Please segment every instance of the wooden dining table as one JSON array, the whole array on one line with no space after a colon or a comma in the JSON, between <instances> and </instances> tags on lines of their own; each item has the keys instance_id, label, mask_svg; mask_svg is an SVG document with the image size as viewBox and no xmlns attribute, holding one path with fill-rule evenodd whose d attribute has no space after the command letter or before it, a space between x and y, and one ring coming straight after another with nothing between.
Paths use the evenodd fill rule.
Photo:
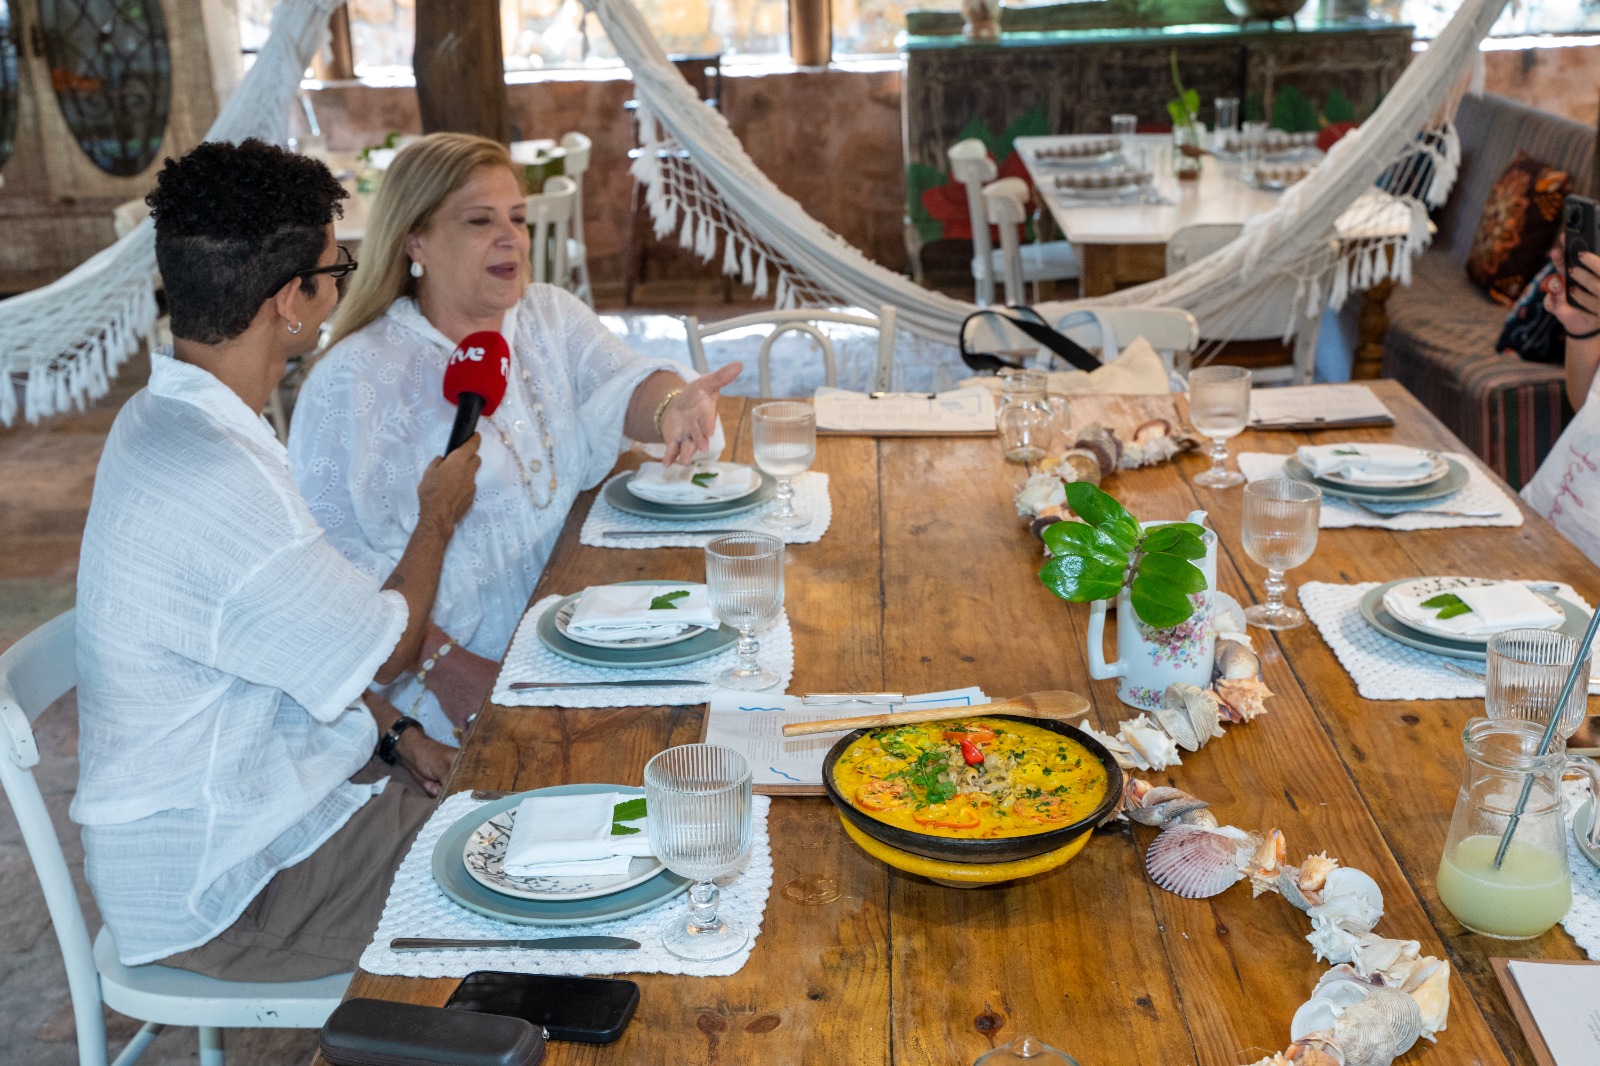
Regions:
<instances>
[{"instance_id":1,"label":"wooden dining table","mask_svg":"<svg viewBox=\"0 0 1600 1066\"><path fill-rule=\"evenodd\" d=\"M1291 1017L1329 965L1313 958L1307 917L1275 893L1254 898L1244 882L1211 899L1186 900L1153 885L1142 863L1154 830L1117 822L1100 829L1075 860L1037 877L980 889L954 889L890 869L850 843L826 798L774 798L768 818L775 878L752 955L737 975L713 978L636 974L642 998L628 1031L614 1045L552 1044L547 1063L968 1064L996 1045L1028 1032L1091 1065L1237 1066L1287 1046ZM1025 469L1003 461L995 438L821 437L814 468L829 474L833 523L821 541L788 549L785 589L797 660L790 691L929 691L976 684L994 696L1067 688L1090 696L1092 722L1107 733L1135 713L1086 670L1087 606L1058 601L1036 579L1042 549L1012 505ZM1366 701L1313 625L1275 634L1252 631L1272 696L1266 713L1150 778L1207 799L1222 824L1286 834L1291 864L1321 850L1374 876L1385 896L1378 934L1415 941L1453 965L1448 1029L1398 1061L1465 1065L1534 1062L1491 968L1490 957L1577 959L1583 954L1560 926L1529 942L1500 942L1467 932L1439 902L1434 879L1458 785L1463 724L1484 709L1480 700ZM639 784L644 763L663 748L700 739L704 706L576 709L487 707L476 719L447 790L522 790L576 781ZM1594 600L1600 573L1544 520L1529 511L1522 527L1396 532L1367 528L1322 530L1315 554L1290 580L1356 582L1451 573L1565 581ZM1219 536L1218 586L1245 604L1262 599L1265 573L1240 548L1241 491L1195 488L1206 458L1192 452L1151 468L1118 472L1102 485L1142 519L1175 518L1203 508ZM577 537L593 493L577 502L533 597L628 579L701 580L705 567L700 549L617 550L581 546ZM1373 383L1396 419L1394 427L1312 433L1246 431L1231 449L1286 452L1302 442L1389 441L1464 452L1465 448L1396 383ZM348 994L442 1005L457 980L356 975ZM733 460L751 460L749 400L723 399ZM838 899L817 905L785 886L819 876L837 882ZM1075 398L1073 424L1094 420L1099 400Z\"/></svg>"}]
</instances>

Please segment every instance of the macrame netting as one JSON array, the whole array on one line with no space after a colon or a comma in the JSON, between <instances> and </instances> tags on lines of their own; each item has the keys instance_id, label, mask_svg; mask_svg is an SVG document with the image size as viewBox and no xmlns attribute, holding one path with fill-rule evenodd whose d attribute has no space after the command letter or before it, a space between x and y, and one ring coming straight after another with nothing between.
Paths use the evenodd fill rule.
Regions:
<instances>
[{"instance_id":1,"label":"macrame netting","mask_svg":"<svg viewBox=\"0 0 1600 1066\"><path fill-rule=\"evenodd\" d=\"M23 413L29 422L79 406L107 392L110 378L150 333L158 313L153 276L156 269L153 224L146 218L135 229L52 284L0 302L0 424L10 425L17 415L19 386ZM289 117L303 74L327 32L329 16L344 0L285 0L275 9L270 37L208 131L206 140L235 142L254 137L280 145L286 139Z\"/></svg>"},{"instance_id":2,"label":"macrame netting","mask_svg":"<svg viewBox=\"0 0 1600 1066\"><path fill-rule=\"evenodd\" d=\"M1311 175L1283 194L1277 208L1250 221L1234 243L1171 276L1093 302L1184 307L1196 316L1207 338L1237 337L1284 278L1293 278L1300 322L1313 322L1323 306L1339 307L1347 295L1390 277L1409 282L1411 261L1430 241L1427 209L1445 201L1458 171L1459 146L1451 121L1478 46L1506 0L1465 0L1444 30L1408 68L1368 121L1338 143ZM903 327L932 340L950 343L974 305L927 290L871 260L811 217L754 165L720 113L705 106L669 60L630 0L585 0L632 72L639 100L640 148L633 173L644 185L658 235L678 234L680 242L781 307L894 304ZM0 302L0 370L21 388L23 415L32 422L105 394L111 376L149 333L155 320L153 228L148 221L50 286ZM300 80L340 0L282 0L274 14L271 36L207 135L210 140L238 141L251 136L282 144ZM17 387L0 387L0 424L11 424L18 411ZM1381 220L1383 236L1351 237ZM1046 314L1066 312L1073 302L1042 307Z\"/></svg>"}]
</instances>

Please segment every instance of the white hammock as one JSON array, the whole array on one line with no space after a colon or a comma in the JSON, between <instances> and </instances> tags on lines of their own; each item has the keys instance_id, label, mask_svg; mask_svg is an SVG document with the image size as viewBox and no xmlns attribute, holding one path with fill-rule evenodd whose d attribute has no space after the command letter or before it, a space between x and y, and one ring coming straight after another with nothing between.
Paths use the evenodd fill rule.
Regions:
<instances>
[{"instance_id":1,"label":"white hammock","mask_svg":"<svg viewBox=\"0 0 1600 1066\"><path fill-rule=\"evenodd\" d=\"M1195 313L1207 337L1225 338L1255 314L1268 280L1295 277L1307 313L1389 276L1408 282L1411 258L1429 242L1425 206L1442 203L1455 179L1460 153L1450 119L1479 43L1506 0L1466 0L1443 32L1408 69L1360 131L1343 139L1312 175L1284 194L1276 209L1249 222L1240 240L1175 275L1095 302L1175 305ZM708 261L720 256L723 271L755 286L757 299L770 293L778 306L845 304L872 308L888 302L900 309L900 324L927 338L951 344L972 305L919 287L909 279L874 263L812 218L754 165L719 113L705 105L669 61L630 0L586 0L633 74L639 99L641 149L635 165L660 236L677 230L681 242ZM31 423L105 394L110 377L148 334L155 320L153 230L149 221L50 286L0 302L0 373L23 386L23 413ZM208 140L237 141L251 136L282 144L299 82L340 0L283 0L275 11L270 39L206 136ZM1404 235L1336 245L1333 224L1381 177L1412 217ZM0 424L10 425L17 413L16 389L0 385Z\"/></svg>"}]
</instances>

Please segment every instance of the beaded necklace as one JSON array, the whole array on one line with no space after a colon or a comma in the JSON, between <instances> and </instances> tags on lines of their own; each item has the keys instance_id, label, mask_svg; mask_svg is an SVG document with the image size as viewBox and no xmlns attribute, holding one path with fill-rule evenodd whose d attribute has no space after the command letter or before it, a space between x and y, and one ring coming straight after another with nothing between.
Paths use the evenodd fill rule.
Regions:
<instances>
[{"instance_id":1,"label":"beaded necklace","mask_svg":"<svg viewBox=\"0 0 1600 1066\"><path fill-rule=\"evenodd\" d=\"M547 496L542 501L538 498L531 475L539 473L543 468L543 463L537 456L526 461L513 442L512 435L499 419L498 413L488 420L497 432L503 445L512 456L522 485L536 509L543 509L553 504L558 483L554 461L554 441L544 411L544 406L531 384L531 373L525 365L518 361L519 378L529 391L528 405L536 420L538 432L550 461ZM521 418L513 421L512 428L520 432L527 427Z\"/></svg>"}]
</instances>

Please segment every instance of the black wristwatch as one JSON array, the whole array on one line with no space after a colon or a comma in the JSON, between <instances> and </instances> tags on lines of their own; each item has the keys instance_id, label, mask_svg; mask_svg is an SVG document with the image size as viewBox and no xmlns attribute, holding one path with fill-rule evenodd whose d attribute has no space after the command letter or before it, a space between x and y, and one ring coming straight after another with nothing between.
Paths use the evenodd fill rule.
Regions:
<instances>
[{"instance_id":1,"label":"black wristwatch","mask_svg":"<svg viewBox=\"0 0 1600 1066\"><path fill-rule=\"evenodd\" d=\"M398 762L396 751L398 742L401 735L406 729L413 727L420 727L420 723L415 719L402 715L389 727L388 731L380 737L377 748L377 755L385 764L394 765Z\"/></svg>"}]
</instances>

